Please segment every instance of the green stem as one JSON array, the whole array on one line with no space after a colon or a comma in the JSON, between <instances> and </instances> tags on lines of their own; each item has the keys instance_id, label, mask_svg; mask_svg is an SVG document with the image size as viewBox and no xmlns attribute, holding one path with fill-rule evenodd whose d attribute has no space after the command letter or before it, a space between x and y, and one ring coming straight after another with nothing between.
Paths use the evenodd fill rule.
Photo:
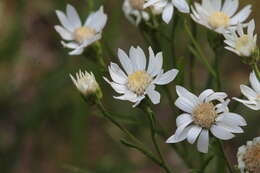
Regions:
<instances>
[{"instance_id":1,"label":"green stem","mask_svg":"<svg viewBox=\"0 0 260 173\"><path fill-rule=\"evenodd\" d=\"M203 62L205 66L214 78L218 77L217 76L216 73L204 55L203 51L202 51L200 46L199 44L194 37L191 32L189 27L187 23L187 21L185 21L184 26L185 30L190 38L194 46L194 48L192 47L190 47L190 51L198 58L199 58L199 60Z\"/></svg>"},{"instance_id":2,"label":"green stem","mask_svg":"<svg viewBox=\"0 0 260 173\"><path fill-rule=\"evenodd\" d=\"M137 149L139 151L145 155L155 163L159 165L161 167L166 170L168 169L161 159L159 159L151 152L147 149L141 141L140 141L134 136L125 128L113 118L111 114L105 109L103 105L100 101L101 100L98 100L96 101L97 105L105 117L106 118L116 126L123 132L124 132L126 136L130 139L131 142L129 142L125 140L121 140L121 143L129 147ZM171 172L166 172L169 173Z\"/></svg>"},{"instance_id":3,"label":"green stem","mask_svg":"<svg viewBox=\"0 0 260 173\"><path fill-rule=\"evenodd\" d=\"M103 69L105 71L106 71L105 68L106 70L106 65L103 58L103 53L101 44L98 40L95 44L96 53L96 57L100 65Z\"/></svg>"},{"instance_id":4,"label":"green stem","mask_svg":"<svg viewBox=\"0 0 260 173\"><path fill-rule=\"evenodd\" d=\"M254 70L257 77L260 82L260 73L257 63L254 63L252 69L253 67L253 71Z\"/></svg>"},{"instance_id":5,"label":"green stem","mask_svg":"<svg viewBox=\"0 0 260 173\"><path fill-rule=\"evenodd\" d=\"M220 149L221 150L226 163L227 163L228 168L230 173L234 173L232 164L230 162L224 148L222 141L218 139L218 141Z\"/></svg>"},{"instance_id":6,"label":"green stem","mask_svg":"<svg viewBox=\"0 0 260 173\"><path fill-rule=\"evenodd\" d=\"M154 114L150 107L146 107L145 112L147 113L150 125L150 129L151 133L152 141L157 152L161 160L163 165L164 165L164 168L167 173L171 173L171 172L167 165L166 164L166 163L161 152L160 148L156 139L156 123L155 119Z\"/></svg>"}]
</instances>

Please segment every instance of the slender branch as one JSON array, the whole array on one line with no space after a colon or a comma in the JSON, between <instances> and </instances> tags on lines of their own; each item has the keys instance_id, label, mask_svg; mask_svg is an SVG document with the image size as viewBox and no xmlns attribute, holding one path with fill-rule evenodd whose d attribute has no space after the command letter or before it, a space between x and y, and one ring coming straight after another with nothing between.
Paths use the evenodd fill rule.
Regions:
<instances>
[{"instance_id":1,"label":"slender branch","mask_svg":"<svg viewBox=\"0 0 260 173\"><path fill-rule=\"evenodd\" d=\"M257 77L260 82L260 73L257 63L254 63L252 69L253 67L253 71L254 70Z\"/></svg>"},{"instance_id":2,"label":"slender branch","mask_svg":"<svg viewBox=\"0 0 260 173\"><path fill-rule=\"evenodd\" d=\"M164 165L164 168L167 173L171 173L170 169L167 167L169 166L167 166L162 154L159 146L156 139L156 123L155 119L154 114L150 107L146 107L145 110L146 114L147 113L150 125L150 129L151 133L152 141L157 152L161 160L163 165Z\"/></svg>"}]
</instances>

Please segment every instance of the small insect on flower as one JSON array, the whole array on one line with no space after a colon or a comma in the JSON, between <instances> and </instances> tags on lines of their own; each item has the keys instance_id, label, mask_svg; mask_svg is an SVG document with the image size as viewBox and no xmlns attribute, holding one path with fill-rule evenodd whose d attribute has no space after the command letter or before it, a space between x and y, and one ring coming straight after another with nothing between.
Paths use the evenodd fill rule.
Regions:
<instances>
[{"instance_id":1,"label":"small insect on flower","mask_svg":"<svg viewBox=\"0 0 260 173\"><path fill-rule=\"evenodd\" d=\"M260 110L260 83L256 76L255 72L251 72L250 75L249 80L252 87L252 88L249 87L245 85L240 85L240 89L242 93L248 100L245 100L237 98L232 98L235 100L242 103L249 108L253 110Z\"/></svg>"},{"instance_id":2,"label":"small insect on flower","mask_svg":"<svg viewBox=\"0 0 260 173\"><path fill-rule=\"evenodd\" d=\"M100 39L101 39L102 35L102 31L106 24L107 20L107 15L105 14L102 5L98 11L90 14L83 25L77 12L74 7L69 4L68 3L66 11L66 14L58 10L56 12L60 22L61 22L62 26L57 25L55 26L55 30L59 33L63 40L70 41L67 43L63 41L61 42L63 46L74 50L69 53L69 55L77 55L81 54L84 50L84 48L95 42Z\"/></svg>"},{"instance_id":3,"label":"small insect on flower","mask_svg":"<svg viewBox=\"0 0 260 173\"><path fill-rule=\"evenodd\" d=\"M197 147L200 152L206 153L208 152L209 138L209 131L217 138L224 140L228 140L234 137L234 133L243 133L243 129L239 126L245 126L246 122L243 117L238 114L229 112L228 105L229 101L227 98L226 100L227 94L223 92L215 92L210 89L203 91L198 97L184 88L180 86L176 86L176 90L179 97L178 98L175 103L176 106L183 111L186 112L177 117L176 121L177 129L174 135L169 138L166 142L169 143L177 143L182 141L186 139L189 143L193 144L198 138Z\"/></svg>"},{"instance_id":4,"label":"small insect on flower","mask_svg":"<svg viewBox=\"0 0 260 173\"><path fill-rule=\"evenodd\" d=\"M195 7L191 7L192 11L191 18L196 22L207 27L208 28L219 33L225 33L228 29L232 28L238 24L239 23L243 23L249 16L251 12L251 5L248 5L244 7L241 11L236 14L235 13L237 12L239 5L239 0L225 0L222 5L222 0L203 0L201 5L195 1L194 6Z\"/></svg>"},{"instance_id":5,"label":"small insect on flower","mask_svg":"<svg viewBox=\"0 0 260 173\"><path fill-rule=\"evenodd\" d=\"M125 0L123 4L123 11L127 19L132 23L136 25L138 25L141 21L143 19L147 21L150 19L149 13L146 11L145 11L143 7L145 0Z\"/></svg>"},{"instance_id":6,"label":"small insect on flower","mask_svg":"<svg viewBox=\"0 0 260 173\"><path fill-rule=\"evenodd\" d=\"M137 106L145 97L146 94L154 104L158 104L160 101L160 93L155 90L155 85L164 85L169 83L174 80L179 71L175 69L170 70L165 73L162 68L163 62L163 57L161 52L155 55L151 47L149 47L149 63L147 67L146 63L146 57L143 51L140 47L135 48L131 46L129 56L121 49L118 50L118 54L119 60L124 69L124 72L116 63L111 63L109 67L109 72L111 77L113 81L109 81L105 76L104 79L111 85L114 90L120 94L124 94L121 96L113 97L120 100L128 100L134 103L133 107Z\"/></svg>"},{"instance_id":7,"label":"small insect on flower","mask_svg":"<svg viewBox=\"0 0 260 173\"><path fill-rule=\"evenodd\" d=\"M239 147L237 155L238 163L238 168L240 169L241 173L259 173L260 171L260 137L257 137L252 140L253 141L248 141L247 144L240 147Z\"/></svg>"},{"instance_id":8,"label":"small insect on flower","mask_svg":"<svg viewBox=\"0 0 260 173\"><path fill-rule=\"evenodd\" d=\"M81 93L83 95L86 97L90 95L92 95L96 94L97 97L100 98L102 97L102 93L98 83L97 82L93 73L88 73L86 70L85 73L80 70L77 74L76 72L76 78L74 78L70 73L70 76L73 82L77 88Z\"/></svg>"},{"instance_id":9,"label":"small insect on flower","mask_svg":"<svg viewBox=\"0 0 260 173\"><path fill-rule=\"evenodd\" d=\"M257 38L257 34L254 35L255 25L255 21L253 20L251 20L248 25L247 28L247 34L245 34L243 28L242 24L238 24L237 29L230 32L224 34L225 40L224 42L229 46L224 47L240 56L248 57L252 55L256 49L257 48L256 44Z\"/></svg>"},{"instance_id":10,"label":"small insect on flower","mask_svg":"<svg viewBox=\"0 0 260 173\"><path fill-rule=\"evenodd\" d=\"M176 7L180 12L185 13L189 13L190 11L190 9L188 3L187 4L186 0L149 0L144 4L144 8L146 8L152 6L153 6L154 9L163 9L162 12L162 18L164 22L168 24L172 18L174 10L174 7Z\"/></svg>"}]
</instances>

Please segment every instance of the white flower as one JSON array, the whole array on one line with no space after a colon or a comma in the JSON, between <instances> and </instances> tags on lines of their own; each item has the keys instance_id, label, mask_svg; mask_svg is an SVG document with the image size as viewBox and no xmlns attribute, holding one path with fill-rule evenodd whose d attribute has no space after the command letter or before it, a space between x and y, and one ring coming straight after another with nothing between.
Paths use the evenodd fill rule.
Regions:
<instances>
[{"instance_id":1,"label":"white flower","mask_svg":"<svg viewBox=\"0 0 260 173\"><path fill-rule=\"evenodd\" d=\"M210 89L208 89L201 93L198 97L193 94L181 86L177 86L176 89L178 96L179 96L175 103L178 108L185 112L176 118L177 129L174 135L169 138L166 142L169 143L177 143L182 141L186 139L189 143L193 144L198 137L197 147L200 152L206 153L208 152L209 138L209 131L216 137L223 140L228 140L234 137L233 133L243 133L243 129L239 126L245 126L246 122L243 117L235 113L228 112L228 107L229 99L225 100L227 96L227 94L223 92L215 92Z\"/></svg>"},{"instance_id":2,"label":"white flower","mask_svg":"<svg viewBox=\"0 0 260 173\"><path fill-rule=\"evenodd\" d=\"M125 0L123 4L123 10L126 17L130 22L136 25L138 25L141 21L143 19L147 21L150 17L148 12L144 10L143 6L144 4L144 0Z\"/></svg>"},{"instance_id":3,"label":"white flower","mask_svg":"<svg viewBox=\"0 0 260 173\"><path fill-rule=\"evenodd\" d=\"M149 0L144 4L144 8L151 7L149 6L154 6L155 9L163 9L162 16L163 21L168 24L172 18L174 10L174 7L176 7L180 12L185 13L189 13L190 11L188 3L187 4L186 0Z\"/></svg>"},{"instance_id":4,"label":"white flower","mask_svg":"<svg viewBox=\"0 0 260 173\"><path fill-rule=\"evenodd\" d=\"M224 33L229 29L235 26L239 23L243 23L249 16L251 12L251 5L248 5L244 7L241 11L236 14L235 14L238 9L239 4L239 0L225 0L222 5L222 0L203 0L201 5L195 1L194 6L195 7L191 7L192 11L192 12L191 16L194 21L202 25L206 26L206 27L219 33Z\"/></svg>"},{"instance_id":5,"label":"white flower","mask_svg":"<svg viewBox=\"0 0 260 173\"><path fill-rule=\"evenodd\" d=\"M55 30L59 33L62 38L63 39L70 42L67 43L63 41L61 42L63 46L74 50L69 53L71 55L78 55L82 53L85 47L86 47L100 39L101 39L102 31L107 21L107 15L104 13L102 5L100 8L97 12L93 13L90 14L83 25L75 8L69 4L68 3L66 11L66 14L58 10L56 12L57 15L62 25L62 26L57 25L55 26Z\"/></svg>"},{"instance_id":6,"label":"white flower","mask_svg":"<svg viewBox=\"0 0 260 173\"><path fill-rule=\"evenodd\" d=\"M85 96L87 96L99 92L100 88L97 82L93 73L88 73L86 70L84 74L81 70L77 73L76 74L76 78L74 78L70 73L70 76L73 82L79 91Z\"/></svg>"},{"instance_id":7,"label":"white flower","mask_svg":"<svg viewBox=\"0 0 260 173\"><path fill-rule=\"evenodd\" d=\"M245 85L240 85L240 89L242 93L248 100L238 99L240 98L234 98L235 100L240 102L251 109L256 110L260 110L260 83L256 76L255 72L251 72L249 79L250 83L252 87L252 88L249 87Z\"/></svg>"},{"instance_id":8,"label":"white flower","mask_svg":"<svg viewBox=\"0 0 260 173\"><path fill-rule=\"evenodd\" d=\"M257 137L252 140L253 141L248 141L247 144L240 147L239 147L237 155L238 163L238 168L240 169L241 173L259 173L260 171L260 137Z\"/></svg>"},{"instance_id":9,"label":"white flower","mask_svg":"<svg viewBox=\"0 0 260 173\"><path fill-rule=\"evenodd\" d=\"M228 46L224 47L227 49L235 53L240 56L245 56L247 57L252 55L256 48L257 34L254 35L255 25L255 21L253 20L251 20L248 25L247 32L245 35L242 24L238 24L236 30L234 30L228 33L224 34L224 36L226 40L224 41Z\"/></svg>"},{"instance_id":10,"label":"white flower","mask_svg":"<svg viewBox=\"0 0 260 173\"><path fill-rule=\"evenodd\" d=\"M109 72L111 77L113 81L112 82L105 78L104 78L112 87L115 91L122 95L113 98L121 100L128 100L131 102L135 103L133 107L138 105L145 97L146 94L154 104L158 104L160 101L160 93L155 90L155 85L164 85L170 83L176 76L179 70L174 69L170 70L165 73L162 68L163 62L163 57L161 52L155 55L151 47L149 47L149 62L147 66L146 57L143 51L140 47L135 48L131 47L129 52L129 56L121 49L118 50L118 54L119 60L124 70L123 72L120 67L116 63L111 63L109 67Z\"/></svg>"}]
</instances>

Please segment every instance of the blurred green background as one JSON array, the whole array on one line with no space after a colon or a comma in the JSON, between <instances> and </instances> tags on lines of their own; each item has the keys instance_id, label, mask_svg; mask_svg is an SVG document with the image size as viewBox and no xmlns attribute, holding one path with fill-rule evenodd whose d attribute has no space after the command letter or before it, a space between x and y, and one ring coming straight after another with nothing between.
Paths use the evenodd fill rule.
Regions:
<instances>
[{"instance_id":1,"label":"blurred green background","mask_svg":"<svg viewBox=\"0 0 260 173\"><path fill-rule=\"evenodd\" d=\"M94 107L90 107L85 104L70 79L69 74L73 74L80 69L94 71L104 93L105 105L108 109L114 111L118 119L149 146L151 145L146 119L138 109L132 109L131 103L112 99L112 95L116 94L102 79L98 68L91 59L87 59L82 56L67 56L67 50L60 45L60 37L54 29L54 25L60 24L55 14L56 9L64 10L68 2L76 7L83 20L91 10L96 10L102 3L108 16L108 23L103 33L104 60L108 63L111 59L115 60L114 55L119 47L127 51L131 45L139 45L147 52L147 46L138 29L127 21L121 9L122 0L31 0L0 0L0 79L1 83L0 88L0 173L7 173L113 173L153 173L164 172L159 167L155 165L143 155L120 144L119 140L123 137L119 130L103 119L99 111ZM233 96L240 96L239 85L248 83L249 68L240 61L239 57L225 50L221 63L221 78L225 92ZM259 121L259 112L254 112L241 105L235 110L244 115L248 122L245 133L228 142L229 154L234 163L237 147L256 136L260 134ZM171 104L171 108L167 102L166 95L161 89L162 97L162 103L153 107L159 120L162 123L170 136L175 130L175 120L172 109L178 109ZM161 146L169 164L177 172L184 173L188 171L172 149L160 139ZM180 24L175 41L176 45L175 52L180 58L188 58L187 39L186 33L182 33L182 28ZM207 75L204 67L200 62L196 62L196 66L194 74L197 95L201 90ZM241 0L242 4L253 4L253 12L251 16L256 20L256 32L260 33L260 14L258 10L260 6L260 1L254 0ZM204 34L207 30L197 24L199 39L205 50L206 55L210 58L211 53L206 43ZM175 81L168 86L174 95ZM166 57L169 47L165 46L164 51ZM187 76L184 84L188 87L189 80ZM194 159L192 153L187 153L187 157ZM186 76L185 70L181 73ZM188 64L185 69L189 70Z\"/></svg>"}]
</instances>

